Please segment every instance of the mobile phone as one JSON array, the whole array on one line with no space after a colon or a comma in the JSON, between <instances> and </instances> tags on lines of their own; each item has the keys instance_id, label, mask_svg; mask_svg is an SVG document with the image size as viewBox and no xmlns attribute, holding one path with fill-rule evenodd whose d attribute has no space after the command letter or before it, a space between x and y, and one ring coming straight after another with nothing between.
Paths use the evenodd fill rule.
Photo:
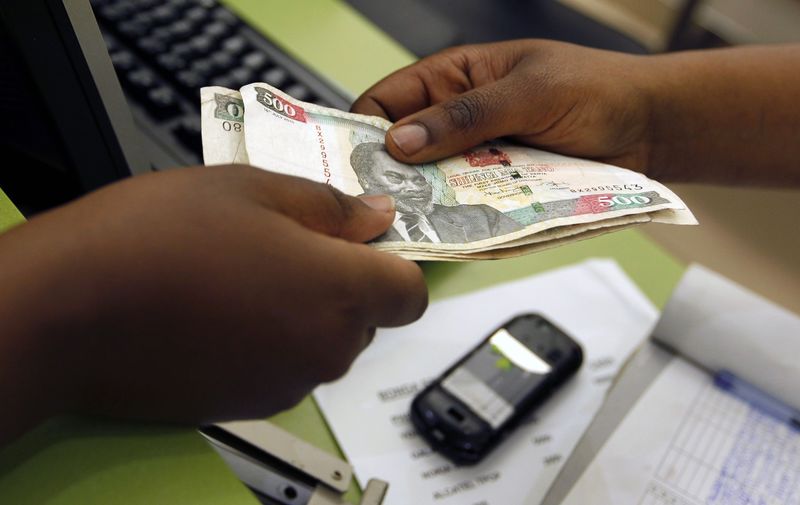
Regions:
<instances>
[{"instance_id":1,"label":"mobile phone","mask_svg":"<svg viewBox=\"0 0 800 505\"><path fill-rule=\"evenodd\" d=\"M434 449L458 464L473 464L478 462L496 446L521 420L544 402L550 394L569 379L581 366L583 359L582 348L562 330L539 314L524 314L513 318L498 328L417 395L412 402L410 416L415 428Z\"/></svg>"}]
</instances>

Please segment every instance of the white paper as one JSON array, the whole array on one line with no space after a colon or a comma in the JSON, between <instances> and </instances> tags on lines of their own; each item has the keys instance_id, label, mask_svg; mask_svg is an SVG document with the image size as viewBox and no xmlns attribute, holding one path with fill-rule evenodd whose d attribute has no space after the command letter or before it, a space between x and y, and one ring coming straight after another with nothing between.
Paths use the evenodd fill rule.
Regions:
<instances>
[{"instance_id":1,"label":"white paper","mask_svg":"<svg viewBox=\"0 0 800 505\"><path fill-rule=\"evenodd\" d=\"M694 265L689 268L664 309L663 315L653 333L654 338L667 344L681 354L713 371L725 369L800 410L800 317L721 276L699 265Z\"/></svg>"},{"instance_id":2,"label":"white paper","mask_svg":"<svg viewBox=\"0 0 800 505\"><path fill-rule=\"evenodd\" d=\"M751 407L746 403L714 386L711 375L681 358L675 358L653 383L613 434L567 496L561 505L616 505L621 504L654 505L695 505L800 504L800 433L783 423Z\"/></svg>"},{"instance_id":3,"label":"white paper","mask_svg":"<svg viewBox=\"0 0 800 505\"><path fill-rule=\"evenodd\" d=\"M373 476L391 483L384 505L434 504L459 505L506 505L539 503L601 404L607 389L623 362L650 332L658 312L612 260L593 260L578 265L433 304L421 320L404 328L379 331L373 344L357 359L349 373L338 382L318 388L314 394L333 432L355 470L356 477L362 486ZM412 396L508 318L524 312L540 312L580 342L584 351L584 364L578 374L480 464L473 467L456 467L429 449L416 433L407 416Z\"/></svg>"}]
</instances>

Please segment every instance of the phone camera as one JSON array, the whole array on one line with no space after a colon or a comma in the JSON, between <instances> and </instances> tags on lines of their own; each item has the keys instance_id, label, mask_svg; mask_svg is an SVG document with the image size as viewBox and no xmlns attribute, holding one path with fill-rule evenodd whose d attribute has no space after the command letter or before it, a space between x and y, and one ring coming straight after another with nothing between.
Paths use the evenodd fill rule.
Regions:
<instances>
[{"instance_id":1,"label":"phone camera","mask_svg":"<svg viewBox=\"0 0 800 505\"><path fill-rule=\"evenodd\" d=\"M464 421L465 419L464 415L454 407L450 407L447 411L448 414L458 422L460 423Z\"/></svg>"},{"instance_id":2,"label":"phone camera","mask_svg":"<svg viewBox=\"0 0 800 505\"><path fill-rule=\"evenodd\" d=\"M283 488L282 492L285 498L290 499L288 500L293 500L297 498L298 494L297 490L292 486L291 485L287 485L287 486Z\"/></svg>"}]
</instances>

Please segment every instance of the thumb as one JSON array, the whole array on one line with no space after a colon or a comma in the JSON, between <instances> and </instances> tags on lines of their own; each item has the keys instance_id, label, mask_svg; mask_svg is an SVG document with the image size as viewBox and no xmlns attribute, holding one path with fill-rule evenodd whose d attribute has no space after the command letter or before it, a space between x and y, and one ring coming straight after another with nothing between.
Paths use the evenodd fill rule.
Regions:
<instances>
[{"instance_id":1,"label":"thumb","mask_svg":"<svg viewBox=\"0 0 800 505\"><path fill-rule=\"evenodd\" d=\"M422 110L399 121L388 130L386 137L386 146L390 154L400 161L408 163L421 163L439 159L456 154L488 140L515 133L515 128L520 114L518 110L519 103L514 103L515 96L508 80L500 80L482 87L474 89Z\"/></svg>"},{"instance_id":2,"label":"thumb","mask_svg":"<svg viewBox=\"0 0 800 505\"><path fill-rule=\"evenodd\" d=\"M269 174L269 180L264 180L270 188L263 193L269 195L267 206L306 227L317 232L355 242L365 242L380 236L392 225L395 215L395 200L389 195L363 195L359 197L349 196L327 184L318 183L295 177Z\"/></svg>"}]
</instances>

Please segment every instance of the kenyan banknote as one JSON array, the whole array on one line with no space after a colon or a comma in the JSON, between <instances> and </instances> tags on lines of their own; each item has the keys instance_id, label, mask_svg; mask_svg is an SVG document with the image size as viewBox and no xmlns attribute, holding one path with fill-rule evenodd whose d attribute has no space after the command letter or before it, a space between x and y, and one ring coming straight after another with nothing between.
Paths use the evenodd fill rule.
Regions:
<instances>
[{"instance_id":1,"label":"kenyan banknote","mask_svg":"<svg viewBox=\"0 0 800 505\"><path fill-rule=\"evenodd\" d=\"M384 150L384 136L391 123L382 118L349 113L299 101L266 84L253 83L238 91L215 87L205 88L201 92L203 147L206 164L245 163L331 185L350 195L386 193L394 196L398 209L393 226L372 245L410 259L425 260L491 259L519 255L651 221L679 224L697 224L692 214L680 198L663 185L639 173L606 164L559 155L502 141L490 142L453 157L432 163L412 166L397 162Z\"/></svg>"},{"instance_id":2,"label":"kenyan banknote","mask_svg":"<svg viewBox=\"0 0 800 505\"><path fill-rule=\"evenodd\" d=\"M203 153L204 161L206 165L239 163L250 164L244 142L244 108L240 92L220 87L207 87L201 91L201 118Z\"/></svg>"}]
</instances>

